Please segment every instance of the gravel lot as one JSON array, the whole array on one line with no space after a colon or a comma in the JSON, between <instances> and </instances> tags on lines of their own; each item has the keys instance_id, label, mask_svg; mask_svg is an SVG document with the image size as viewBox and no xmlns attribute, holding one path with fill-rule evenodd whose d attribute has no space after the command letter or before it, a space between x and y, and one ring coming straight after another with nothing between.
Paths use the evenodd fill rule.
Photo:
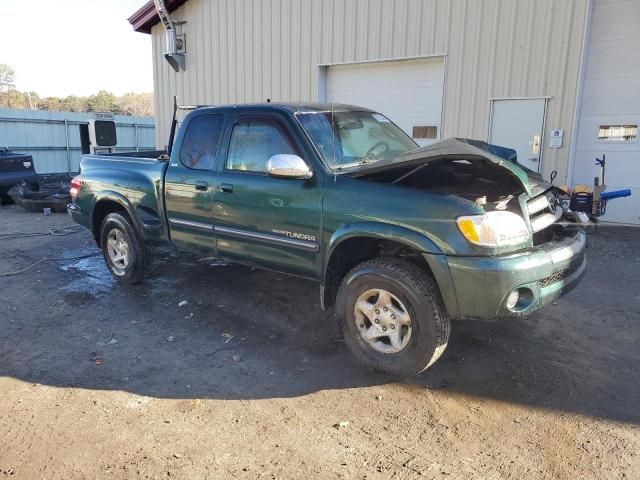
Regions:
<instances>
[{"instance_id":1,"label":"gravel lot","mask_svg":"<svg viewBox=\"0 0 640 480\"><path fill-rule=\"evenodd\" d=\"M640 228L602 228L590 238L589 273L577 290L528 319L489 323L455 322L448 351L428 373L406 381L393 380L355 366L337 335L332 314L320 311L317 288L311 282L190 257L166 256L155 259L151 279L137 288L124 288L114 284L88 232L0 240L0 273L14 271L44 258L94 255L83 259L46 261L21 274L0 279L0 478L365 478L369 479L640 478ZM0 232L42 232L71 223L65 215L27 214L15 206L0 207Z\"/></svg>"}]
</instances>

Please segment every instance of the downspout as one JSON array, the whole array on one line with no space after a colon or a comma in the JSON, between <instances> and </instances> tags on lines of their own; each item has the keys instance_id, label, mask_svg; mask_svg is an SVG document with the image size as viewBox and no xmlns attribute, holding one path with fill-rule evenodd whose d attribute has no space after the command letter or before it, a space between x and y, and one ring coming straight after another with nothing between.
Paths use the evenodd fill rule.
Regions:
<instances>
[{"instance_id":1,"label":"downspout","mask_svg":"<svg viewBox=\"0 0 640 480\"><path fill-rule=\"evenodd\" d=\"M584 78L586 73L587 59L593 12L593 0L587 0L587 9L583 37L583 42L580 61L578 82L574 112L569 154L569 163L567 173L567 183L570 188L574 183L574 177L576 157L577 143L580 115L584 84Z\"/></svg>"}]
</instances>

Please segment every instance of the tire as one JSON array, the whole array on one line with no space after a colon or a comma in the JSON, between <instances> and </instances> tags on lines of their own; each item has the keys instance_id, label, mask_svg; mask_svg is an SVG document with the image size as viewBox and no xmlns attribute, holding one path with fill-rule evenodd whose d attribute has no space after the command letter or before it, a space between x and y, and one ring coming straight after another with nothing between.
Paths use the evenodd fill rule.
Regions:
<instances>
[{"instance_id":1,"label":"tire","mask_svg":"<svg viewBox=\"0 0 640 480\"><path fill-rule=\"evenodd\" d=\"M354 268L344 277L339 288L336 303L336 311L344 333L346 344L359 363L383 373L399 377L416 375L433 365L446 349L450 332L450 323L443 306L438 288L430 275L419 267L405 260L394 258L376 258L362 263ZM370 320L365 311L369 312L375 319Z\"/></svg>"},{"instance_id":2,"label":"tire","mask_svg":"<svg viewBox=\"0 0 640 480\"><path fill-rule=\"evenodd\" d=\"M150 261L150 257L134 228L131 221L127 216L120 213L111 213L106 216L101 224L100 235L100 245L106 265L116 280L123 284L132 285L141 283L144 279ZM126 262L122 259L115 261L120 253L126 252ZM113 247L115 242L118 247L118 252Z\"/></svg>"}]
</instances>

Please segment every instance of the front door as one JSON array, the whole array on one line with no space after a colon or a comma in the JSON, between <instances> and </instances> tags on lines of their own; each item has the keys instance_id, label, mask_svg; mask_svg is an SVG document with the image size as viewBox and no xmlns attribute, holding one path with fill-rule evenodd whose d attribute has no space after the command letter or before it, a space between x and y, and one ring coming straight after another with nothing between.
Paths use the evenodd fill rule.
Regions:
<instances>
[{"instance_id":1,"label":"front door","mask_svg":"<svg viewBox=\"0 0 640 480\"><path fill-rule=\"evenodd\" d=\"M180 248L215 255L216 251L214 231L211 217L213 193L213 174L218 152L218 145L224 122L224 114L202 114L192 116L184 128L183 137L176 140L181 149L172 153L165 177L165 205L172 243Z\"/></svg>"},{"instance_id":2,"label":"front door","mask_svg":"<svg viewBox=\"0 0 640 480\"><path fill-rule=\"evenodd\" d=\"M318 276L320 257L319 248L321 213L321 183L318 174L309 180L278 178L267 175L267 163L270 157L277 154L295 154L304 158L301 146L292 135L286 120L276 115L240 115L235 119L230 132L226 160L216 175L212 214L216 232L218 256L233 259L284 272L314 278Z\"/></svg>"},{"instance_id":3,"label":"front door","mask_svg":"<svg viewBox=\"0 0 640 480\"><path fill-rule=\"evenodd\" d=\"M489 143L514 149L517 153L517 159L520 164L536 172L540 172L544 121L547 100L543 98L532 99L494 100L492 106L492 113Z\"/></svg>"}]
</instances>

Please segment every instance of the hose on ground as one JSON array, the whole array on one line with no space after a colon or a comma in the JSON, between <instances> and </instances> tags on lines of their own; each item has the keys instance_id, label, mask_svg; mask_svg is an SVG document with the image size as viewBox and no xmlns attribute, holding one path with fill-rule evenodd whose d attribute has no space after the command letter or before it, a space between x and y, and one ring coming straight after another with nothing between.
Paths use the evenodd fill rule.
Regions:
<instances>
[{"instance_id":1,"label":"hose on ground","mask_svg":"<svg viewBox=\"0 0 640 480\"><path fill-rule=\"evenodd\" d=\"M78 256L68 257L62 257L44 258L29 265L28 266L16 271L0 273L0 277L5 277L18 275L23 273L42 263L50 261L78 260L91 257L100 255L100 253L94 253L90 254Z\"/></svg>"},{"instance_id":2,"label":"hose on ground","mask_svg":"<svg viewBox=\"0 0 640 480\"><path fill-rule=\"evenodd\" d=\"M76 225L72 224L58 228L51 228L46 232L12 232L0 233L0 240L4 240L26 238L44 236L50 235L55 236L62 236L79 233L83 231L83 227L80 225Z\"/></svg>"}]
</instances>

